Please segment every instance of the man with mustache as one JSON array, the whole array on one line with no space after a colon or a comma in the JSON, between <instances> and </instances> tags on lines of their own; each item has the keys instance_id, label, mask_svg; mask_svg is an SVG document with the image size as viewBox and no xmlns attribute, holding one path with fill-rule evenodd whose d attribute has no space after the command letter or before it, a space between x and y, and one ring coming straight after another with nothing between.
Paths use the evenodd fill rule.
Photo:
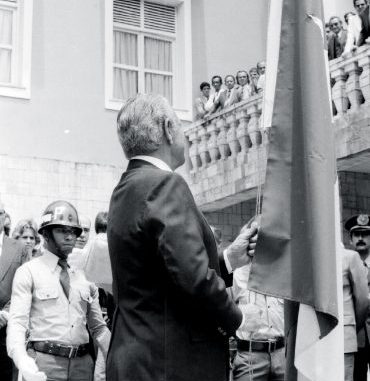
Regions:
<instances>
[{"instance_id":1,"label":"man with mustache","mask_svg":"<svg viewBox=\"0 0 370 381\"><path fill-rule=\"evenodd\" d=\"M370 216L367 214L359 214L351 217L345 224L345 228L350 234L350 241L352 246L359 254L365 266L369 270L370 264ZM370 316L368 315L365 325L361 327L357 327L358 335L357 333L358 351L355 355L354 374L354 380L357 381L367 380L367 374L370 361L370 346L369 342L370 334ZM370 274L368 270L368 285L370 286Z\"/></svg>"},{"instance_id":2,"label":"man with mustache","mask_svg":"<svg viewBox=\"0 0 370 381\"><path fill-rule=\"evenodd\" d=\"M16 272L13 283L8 324L7 339L8 353L26 381L66 380L73 381L92 381L94 365L89 352L89 336L87 327L105 357L108 349L110 333L103 318L99 304L97 287L86 280L84 273L69 266L66 257L71 253L82 230L76 209L67 201L55 201L48 206L43 214L39 232L44 238L44 254L21 266Z\"/></svg>"}]
</instances>

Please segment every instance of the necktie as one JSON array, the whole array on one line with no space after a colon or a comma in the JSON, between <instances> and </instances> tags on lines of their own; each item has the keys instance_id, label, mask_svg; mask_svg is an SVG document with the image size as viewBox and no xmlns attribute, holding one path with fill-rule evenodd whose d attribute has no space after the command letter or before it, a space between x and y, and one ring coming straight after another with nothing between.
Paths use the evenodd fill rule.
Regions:
<instances>
[{"instance_id":1,"label":"necktie","mask_svg":"<svg viewBox=\"0 0 370 381\"><path fill-rule=\"evenodd\" d=\"M70 284L70 280L69 275L67 270L68 266L67 261L64 259L59 259L58 262L58 264L61 268L62 269L60 273L60 282L64 292L68 300L69 296Z\"/></svg>"},{"instance_id":2,"label":"necktie","mask_svg":"<svg viewBox=\"0 0 370 381\"><path fill-rule=\"evenodd\" d=\"M229 88L228 92L228 96L226 97L230 98L231 94L231 90Z\"/></svg>"},{"instance_id":3,"label":"necktie","mask_svg":"<svg viewBox=\"0 0 370 381\"><path fill-rule=\"evenodd\" d=\"M244 86L241 86L241 99L245 98L244 97Z\"/></svg>"}]
</instances>

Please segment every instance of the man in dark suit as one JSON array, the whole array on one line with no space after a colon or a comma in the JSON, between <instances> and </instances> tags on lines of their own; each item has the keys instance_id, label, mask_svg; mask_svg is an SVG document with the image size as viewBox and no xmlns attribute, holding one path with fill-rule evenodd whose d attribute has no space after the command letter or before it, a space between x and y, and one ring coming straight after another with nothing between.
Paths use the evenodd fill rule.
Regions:
<instances>
[{"instance_id":1,"label":"man in dark suit","mask_svg":"<svg viewBox=\"0 0 370 381\"><path fill-rule=\"evenodd\" d=\"M1 381L12 381L12 368L13 368L11 359L8 357L6 347L6 330L8 318L8 313L10 302L12 284L15 272L21 264L23 264L28 258L27 250L21 243L21 242L7 237L4 233L5 212L3 203L0 200L0 377Z\"/></svg>"},{"instance_id":2,"label":"man in dark suit","mask_svg":"<svg viewBox=\"0 0 370 381\"><path fill-rule=\"evenodd\" d=\"M362 27L357 43L358 46L363 46L361 45L365 44L367 38L370 37L370 7L368 4L359 15L360 19L361 19Z\"/></svg>"},{"instance_id":3,"label":"man in dark suit","mask_svg":"<svg viewBox=\"0 0 370 381\"><path fill-rule=\"evenodd\" d=\"M225 252L219 255L212 231L196 204L185 180L173 171L184 163L184 136L181 125L174 111L163 97L152 95L138 95L126 101L118 115L118 135L125 154L130 161L112 195L108 220L108 242L113 274L113 292L117 306L113 322L111 342L107 360L107 380L112 381L209 381L225 381L228 376L228 336L242 324L242 313L227 294L222 274L229 285L231 280L228 272L247 263L247 254L252 255L255 229L251 229L238 236Z\"/></svg>"},{"instance_id":4,"label":"man in dark suit","mask_svg":"<svg viewBox=\"0 0 370 381\"><path fill-rule=\"evenodd\" d=\"M341 19L336 16L332 16L329 21L330 28L333 33L330 38L328 42L328 50L329 60L331 60L340 57L343 52L347 39L347 31L343 29L343 25Z\"/></svg>"}]
</instances>

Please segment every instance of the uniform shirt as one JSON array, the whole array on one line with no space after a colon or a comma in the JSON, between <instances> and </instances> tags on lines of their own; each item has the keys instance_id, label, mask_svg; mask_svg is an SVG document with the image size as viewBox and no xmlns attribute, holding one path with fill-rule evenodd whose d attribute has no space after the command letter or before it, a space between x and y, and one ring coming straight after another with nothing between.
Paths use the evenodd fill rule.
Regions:
<instances>
[{"instance_id":1,"label":"uniform shirt","mask_svg":"<svg viewBox=\"0 0 370 381\"><path fill-rule=\"evenodd\" d=\"M26 333L29 329L29 341L55 341L69 345L77 345L89 343L89 337L86 327L86 322L92 335L99 343L109 331L102 316L98 299L98 290L96 286L87 281L82 271L68 269L70 283L69 300L65 295L59 279L61 268L58 264L58 257L46 250L43 255L24 264L17 270L14 278L13 285L7 335L8 354L17 362L12 354L24 351Z\"/></svg>"},{"instance_id":2,"label":"uniform shirt","mask_svg":"<svg viewBox=\"0 0 370 381\"><path fill-rule=\"evenodd\" d=\"M266 340L284 336L284 304L282 299L267 296L248 290L248 281L250 269L250 264L234 270L233 285L232 291L234 299L243 313L243 322L236 333L238 338L244 340Z\"/></svg>"},{"instance_id":3,"label":"uniform shirt","mask_svg":"<svg viewBox=\"0 0 370 381\"><path fill-rule=\"evenodd\" d=\"M83 249L78 248L74 248L70 254L68 256L68 265L75 270L82 270L85 268L87 260L87 256L86 245Z\"/></svg>"}]
</instances>

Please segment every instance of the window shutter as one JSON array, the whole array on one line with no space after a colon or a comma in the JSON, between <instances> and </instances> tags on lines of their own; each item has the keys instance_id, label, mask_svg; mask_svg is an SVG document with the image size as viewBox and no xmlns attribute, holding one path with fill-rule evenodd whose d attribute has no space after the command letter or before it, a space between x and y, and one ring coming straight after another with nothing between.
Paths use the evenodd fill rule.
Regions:
<instances>
[{"instance_id":1,"label":"window shutter","mask_svg":"<svg viewBox=\"0 0 370 381\"><path fill-rule=\"evenodd\" d=\"M144 27L147 29L176 34L176 12L175 7L164 5L154 3L145 1L144 4Z\"/></svg>"},{"instance_id":2,"label":"window shutter","mask_svg":"<svg viewBox=\"0 0 370 381\"><path fill-rule=\"evenodd\" d=\"M137 27L140 27L140 0L114 0L113 5L113 21L120 23Z\"/></svg>"}]
</instances>

